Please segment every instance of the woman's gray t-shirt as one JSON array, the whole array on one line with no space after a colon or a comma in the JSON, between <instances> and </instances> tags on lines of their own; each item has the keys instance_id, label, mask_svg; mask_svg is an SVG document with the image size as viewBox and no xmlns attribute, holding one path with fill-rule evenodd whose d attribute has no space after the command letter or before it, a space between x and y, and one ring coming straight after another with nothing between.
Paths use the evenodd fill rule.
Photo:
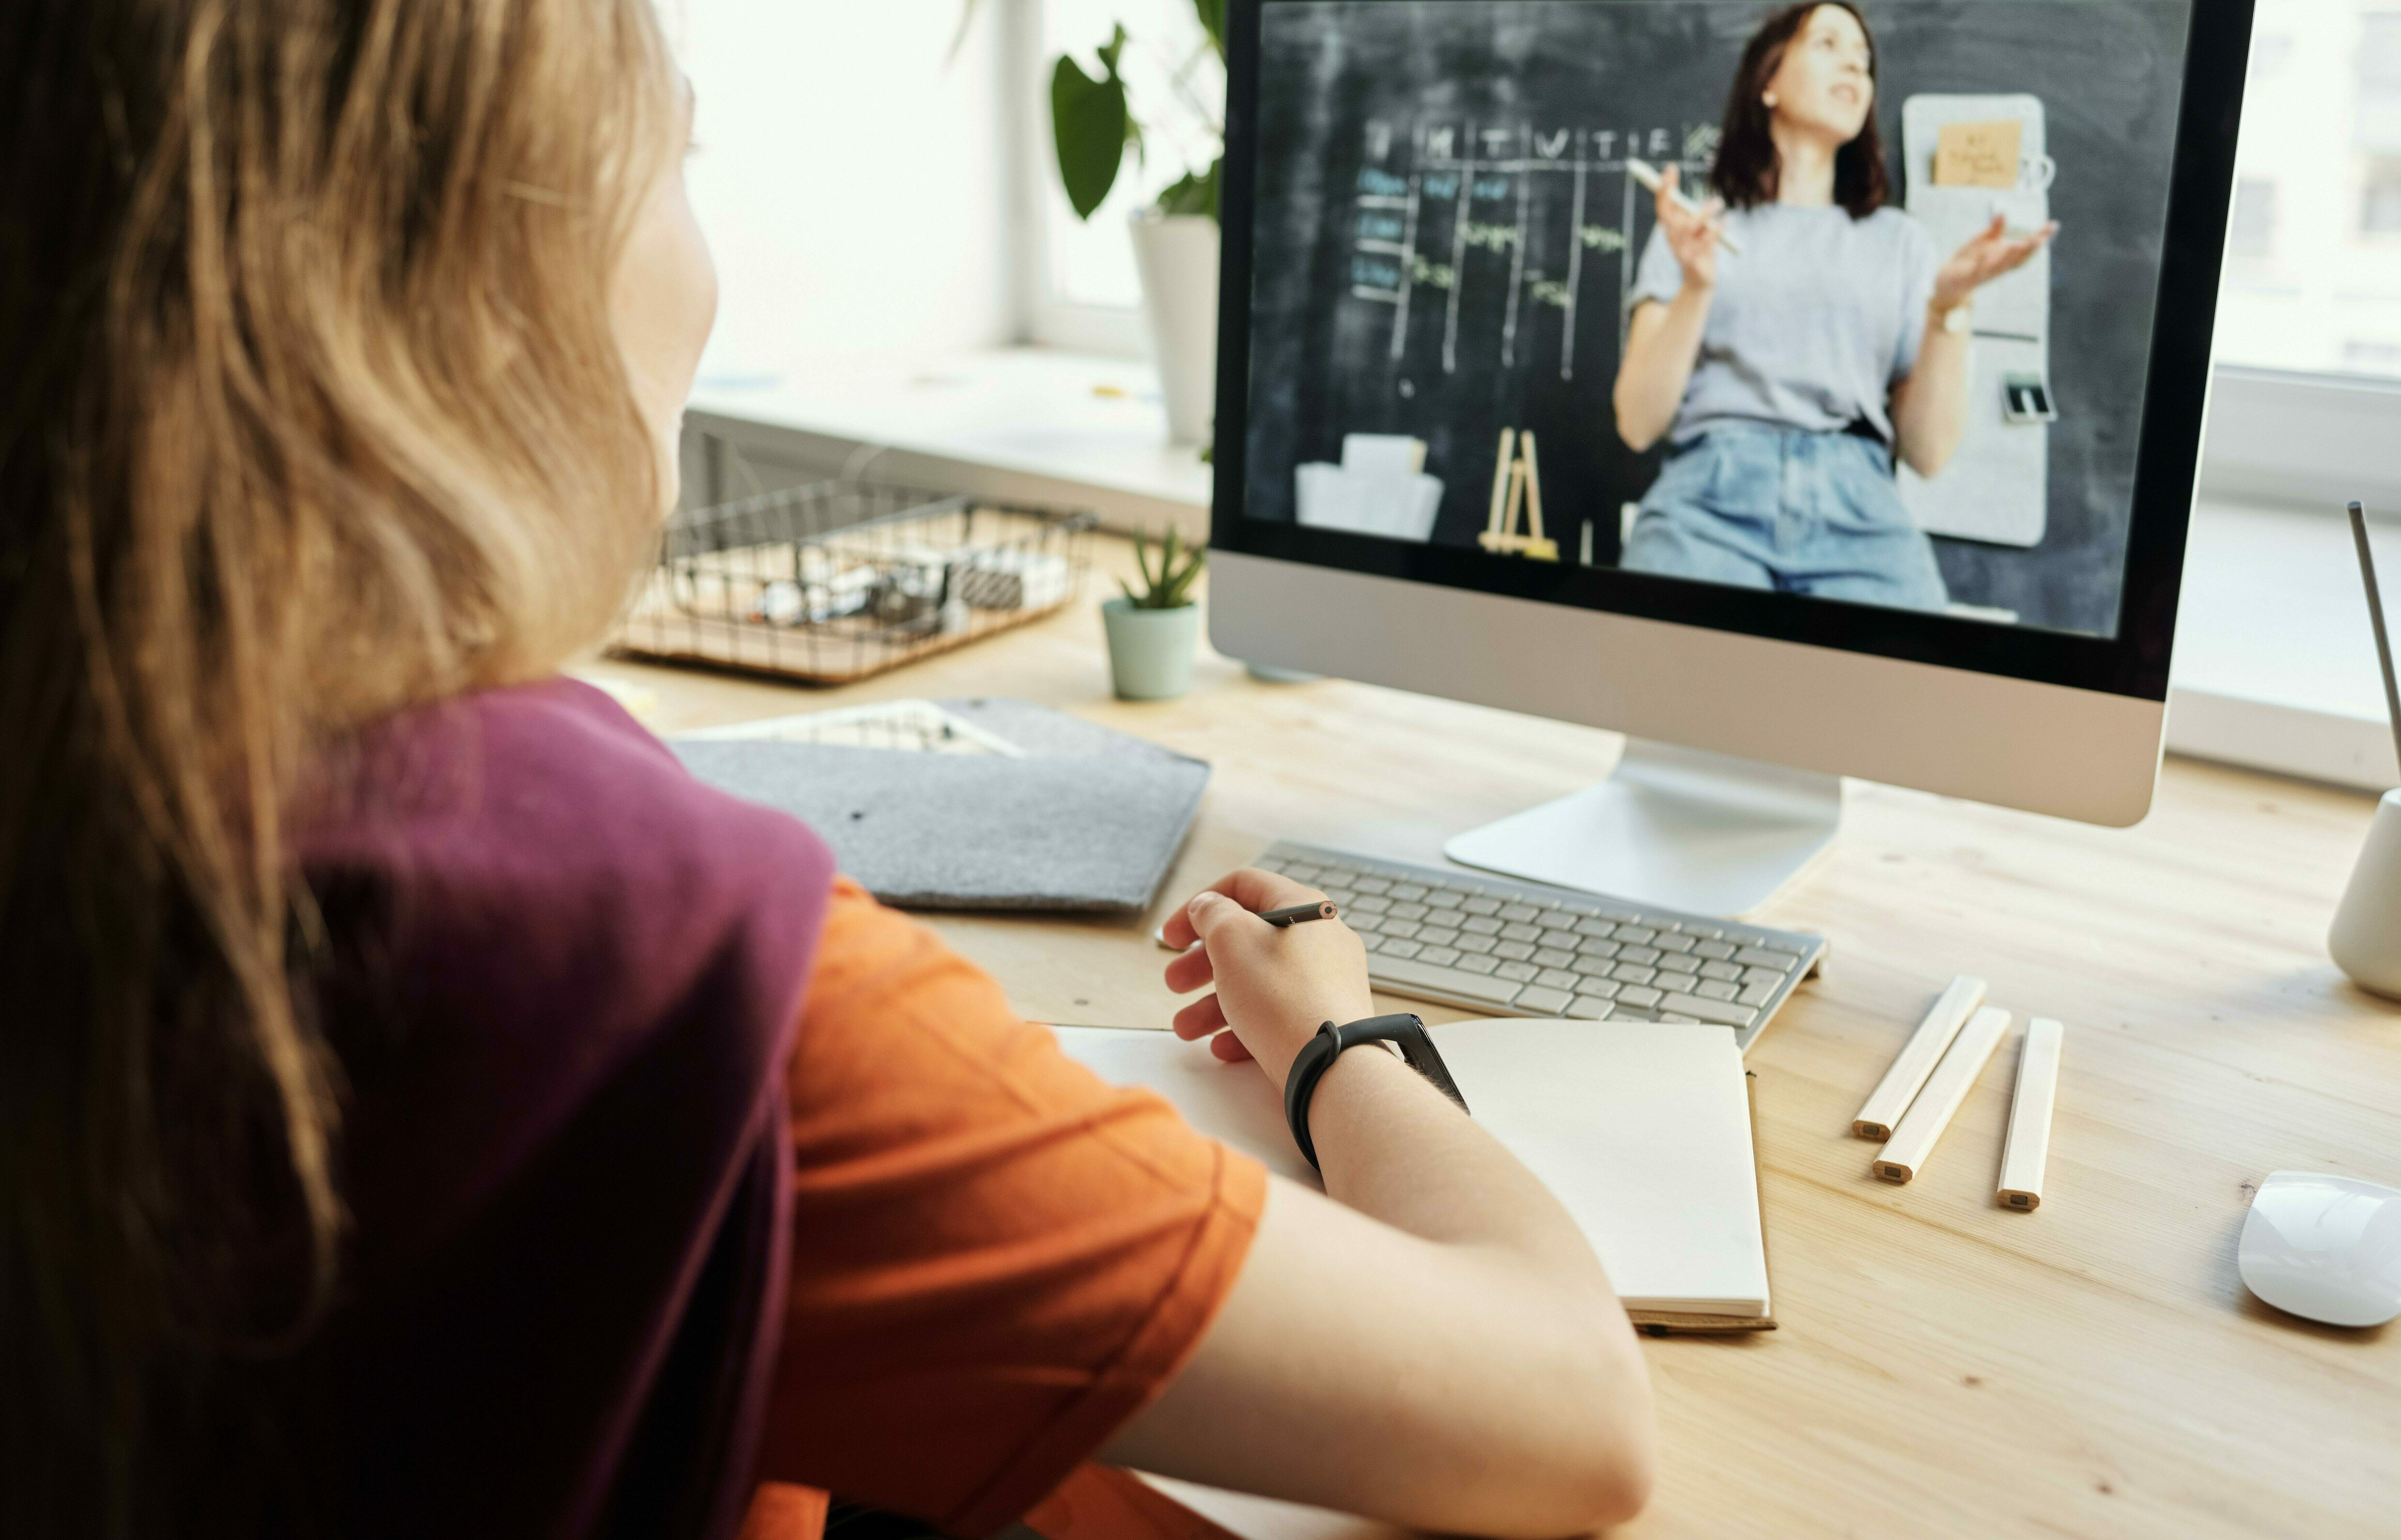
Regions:
<instances>
[{"instance_id":1,"label":"woman's gray t-shirt","mask_svg":"<svg viewBox=\"0 0 2401 1540\"><path fill-rule=\"evenodd\" d=\"M1889 389L1908 375L1917 359L1941 255L1924 227L1899 209L1886 207L1856 221L1842 208L1770 205L1728 212L1725 227L1743 249L1739 255L1720 248L1717 284L1697 362L1672 428L1671 440L1682 444L1718 422L1767 423L1817 432L1841 431L1864 419L1890 445ZM1647 300L1671 301L1682 286L1682 271L1662 232L1654 228L1642 254L1626 312Z\"/></svg>"}]
</instances>

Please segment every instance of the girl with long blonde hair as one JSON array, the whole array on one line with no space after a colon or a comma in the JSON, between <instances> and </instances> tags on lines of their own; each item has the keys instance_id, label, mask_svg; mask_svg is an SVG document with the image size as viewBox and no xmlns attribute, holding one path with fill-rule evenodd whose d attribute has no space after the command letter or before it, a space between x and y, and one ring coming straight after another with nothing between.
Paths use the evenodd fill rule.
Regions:
<instances>
[{"instance_id":1,"label":"girl with long blonde hair","mask_svg":"<svg viewBox=\"0 0 2401 1540\"><path fill-rule=\"evenodd\" d=\"M1638 1508L1651 1478L1649 1391L1626 1317L1575 1228L1519 1166L1395 1059L1348 1052L1324 1073L1310 1116L1328 1193L1286 1184L1071 1065L973 969L844 880L801 825L704 790L621 710L556 672L624 604L674 494L678 417L714 311L714 279L680 178L692 109L647 0L17 0L0 17L0 1533L21 1537L186 1534L814 1535L830 1490L971 1534L1000 1529L1088 1459L1105 1459L1437 1527L1527 1536L1580 1531ZM1171 988L1206 993L1175 1024L1280 1080L1318 1024L1372 1013L1359 940L1338 924L1272 930L1251 913L1310 896L1285 878L1242 871L1176 912Z\"/></svg>"}]
</instances>

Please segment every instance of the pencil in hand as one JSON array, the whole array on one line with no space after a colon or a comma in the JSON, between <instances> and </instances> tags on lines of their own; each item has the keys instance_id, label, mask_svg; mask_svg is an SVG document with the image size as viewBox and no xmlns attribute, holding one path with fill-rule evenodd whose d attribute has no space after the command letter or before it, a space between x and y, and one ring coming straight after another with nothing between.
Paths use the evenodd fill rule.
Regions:
<instances>
[{"instance_id":1,"label":"pencil in hand","mask_svg":"<svg viewBox=\"0 0 2401 1540\"><path fill-rule=\"evenodd\" d=\"M1320 901L1260 913L1257 916L1269 925L1280 928L1309 921L1336 918L1339 914L1337 906L1331 901Z\"/></svg>"}]
</instances>

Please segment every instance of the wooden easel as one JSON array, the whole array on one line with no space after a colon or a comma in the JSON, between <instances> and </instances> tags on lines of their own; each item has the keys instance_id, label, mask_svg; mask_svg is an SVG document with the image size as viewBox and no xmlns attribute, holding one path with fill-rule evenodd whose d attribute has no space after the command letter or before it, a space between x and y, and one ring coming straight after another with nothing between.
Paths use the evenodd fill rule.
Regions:
<instances>
[{"instance_id":1,"label":"wooden easel","mask_svg":"<svg viewBox=\"0 0 2401 1540\"><path fill-rule=\"evenodd\" d=\"M1477 536L1479 546L1492 554L1519 555L1530 559L1556 562L1560 558L1557 543L1545 535L1533 433L1503 428L1501 433L1490 499L1488 528ZM1529 532L1518 533L1521 505L1529 517Z\"/></svg>"}]
</instances>

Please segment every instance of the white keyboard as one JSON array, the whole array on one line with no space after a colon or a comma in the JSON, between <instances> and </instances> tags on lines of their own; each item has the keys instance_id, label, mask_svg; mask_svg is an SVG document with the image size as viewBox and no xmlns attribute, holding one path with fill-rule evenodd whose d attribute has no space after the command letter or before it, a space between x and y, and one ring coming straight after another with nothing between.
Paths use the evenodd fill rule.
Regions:
<instances>
[{"instance_id":1,"label":"white keyboard","mask_svg":"<svg viewBox=\"0 0 2401 1540\"><path fill-rule=\"evenodd\" d=\"M1324 891L1366 944L1371 980L1379 990L1502 1015L1715 1023L1733 1028L1746 1052L1800 981L1817 971L1829 950L1825 938L1699 916L1510 878L1387 861L1281 841L1255 863Z\"/></svg>"}]
</instances>

